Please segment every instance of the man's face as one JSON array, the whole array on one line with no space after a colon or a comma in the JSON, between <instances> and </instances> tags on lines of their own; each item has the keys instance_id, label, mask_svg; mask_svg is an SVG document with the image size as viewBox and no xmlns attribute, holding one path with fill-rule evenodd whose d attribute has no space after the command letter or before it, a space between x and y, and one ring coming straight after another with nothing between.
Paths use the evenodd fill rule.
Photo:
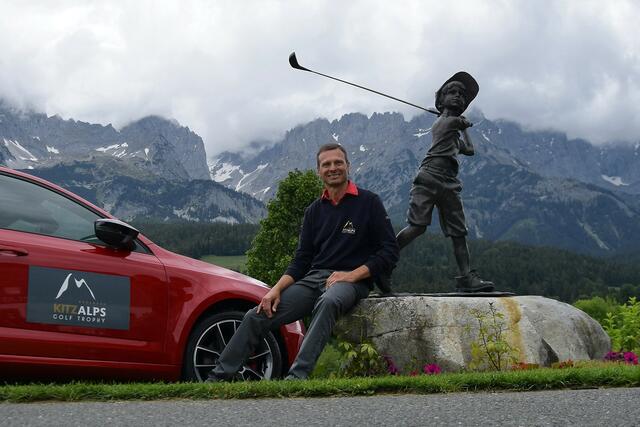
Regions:
<instances>
[{"instance_id":1,"label":"man's face","mask_svg":"<svg viewBox=\"0 0 640 427\"><path fill-rule=\"evenodd\" d=\"M454 81L447 84L442 90L442 104L444 108L451 110L456 111L461 113L466 107L466 92L465 87L461 82Z\"/></svg>"},{"instance_id":2,"label":"man's face","mask_svg":"<svg viewBox=\"0 0 640 427\"><path fill-rule=\"evenodd\" d=\"M321 152L318 157L318 174L326 187L338 187L346 183L348 178L349 168L343 152L339 149L335 149Z\"/></svg>"}]
</instances>

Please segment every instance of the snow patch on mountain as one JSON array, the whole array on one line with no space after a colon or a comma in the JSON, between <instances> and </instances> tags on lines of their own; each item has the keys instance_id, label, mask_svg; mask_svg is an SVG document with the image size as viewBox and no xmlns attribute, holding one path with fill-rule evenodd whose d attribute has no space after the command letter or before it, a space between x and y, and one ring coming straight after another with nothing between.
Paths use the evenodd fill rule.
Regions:
<instances>
[{"instance_id":1,"label":"snow patch on mountain","mask_svg":"<svg viewBox=\"0 0 640 427\"><path fill-rule=\"evenodd\" d=\"M4 144L12 155L17 158L24 161L28 161L37 162L38 160L30 151L25 148L16 140L8 140L3 137Z\"/></svg>"},{"instance_id":2,"label":"snow patch on mountain","mask_svg":"<svg viewBox=\"0 0 640 427\"><path fill-rule=\"evenodd\" d=\"M60 151L54 147L46 146L46 148L47 152L55 154L60 154Z\"/></svg>"},{"instance_id":3,"label":"snow patch on mountain","mask_svg":"<svg viewBox=\"0 0 640 427\"><path fill-rule=\"evenodd\" d=\"M609 176L602 174L601 176L603 180L604 180L616 186L627 186L630 184L623 182L623 181L621 177L615 176Z\"/></svg>"},{"instance_id":4,"label":"snow patch on mountain","mask_svg":"<svg viewBox=\"0 0 640 427\"><path fill-rule=\"evenodd\" d=\"M107 147L100 147L95 149L95 151L106 153L107 151L114 150L114 151L119 149L122 147L126 148L127 146L128 148L128 144L126 142L122 144L114 144Z\"/></svg>"},{"instance_id":5,"label":"snow patch on mountain","mask_svg":"<svg viewBox=\"0 0 640 427\"><path fill-rule=\"evenodd\" d=\"M232 217L217 216L211 221L214 222L221 223L234 224L238 224L238 220Z\"/></svg>"},{"instance_id":6,"label":"snow patch on mountain","mask_svg":"<svg viewBox=\"0 0 640 427\"><path fill-rule=\"evenodd\" d=\"M431 128L427 129L417 129L417 132L413 134L415 137L419 138L427 134L431 131Z\"/></svg>"},{"instance_id":7,"label":"snow patch on mountain","mask_svg":"<svg viewBox=\"0 0 640 427\"><path fill-rule=\"evenodd\" d=\"M267 167L268 163L264 164L262 164L258 165L256 169L253 171L244 175L243 176L240 180L236 186L235 191L241 191L243 187L244 187L249 184L254 180L255 180L260 171Z\"/></svg>"},{"instance_id":8,"label":"snow patch on mountain","mask_svg":"<svg viewBox=\"0 0 640 427\"><path fill-rule=\"evenodd\" d=\"M233 177L232 176L233 172L237 171L242 175L243 173L239 166L228 163L223 163L213 174L213 168L211 177L213 181L221 183ZM217 166L217 163L212 166Z\"/></svg>"}]
</instances>

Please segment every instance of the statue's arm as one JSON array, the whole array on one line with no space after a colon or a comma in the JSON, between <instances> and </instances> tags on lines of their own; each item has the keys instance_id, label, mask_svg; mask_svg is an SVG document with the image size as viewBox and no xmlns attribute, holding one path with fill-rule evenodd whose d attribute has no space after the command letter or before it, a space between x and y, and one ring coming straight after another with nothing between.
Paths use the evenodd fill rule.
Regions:
<instances>
[{"instance_id":1,"label":"statue's arm","mask_svg":"<svg viewBox=\"0 0 640 427\"><path fill-rule=\"evenodd\" d=\"M473 156L475 154L475 150L473 144L469 135L466 128L461 131L462 137L460 146L459 151L461 154L469 156Z\"/></svg>"}]
</instances>

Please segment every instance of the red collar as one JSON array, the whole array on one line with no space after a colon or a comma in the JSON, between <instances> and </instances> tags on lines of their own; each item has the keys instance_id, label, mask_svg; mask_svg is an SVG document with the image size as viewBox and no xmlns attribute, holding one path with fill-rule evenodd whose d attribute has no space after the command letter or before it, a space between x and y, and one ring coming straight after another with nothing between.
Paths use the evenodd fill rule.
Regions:
<instances>
[{"instance_id":1,"label":"red collar","mask_svg":"<svg viewBox=\"0 0 640 427\"><path fill-rule=\"evenodd\" d=\"M321 196L321 199L325 200L329 200L334 206L338 204L346 194L357 196L358 194L358 189L355 184L351 181L349 179L348 184L348 185L345 192L342 197L338 200L336 201L332 200L327 189L325 188Z\"/></svg>"}]
</instances>

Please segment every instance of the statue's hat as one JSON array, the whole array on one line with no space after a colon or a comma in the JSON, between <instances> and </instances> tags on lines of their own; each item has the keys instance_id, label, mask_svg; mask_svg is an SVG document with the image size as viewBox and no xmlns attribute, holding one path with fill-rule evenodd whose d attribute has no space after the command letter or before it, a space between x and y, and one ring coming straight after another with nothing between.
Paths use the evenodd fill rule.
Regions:
<instances>
[{"instance_id":1,"label":"statue's hat","mask_svg":"<svg viewBox=\"0 0 640 427\"><path fill-rule=\"evenodd\" d=\"M477 95L479 91L479 86L476 80L468 73L464 71L459 71L442 84L436 93L435 99L436 103L436 109L442 113L442 106L440 101L440 97L442 89L449 83L453 81L457 81L461 83L465 86L466 92L466 106L468 107Z\"/></svg>"}]
</instances>

